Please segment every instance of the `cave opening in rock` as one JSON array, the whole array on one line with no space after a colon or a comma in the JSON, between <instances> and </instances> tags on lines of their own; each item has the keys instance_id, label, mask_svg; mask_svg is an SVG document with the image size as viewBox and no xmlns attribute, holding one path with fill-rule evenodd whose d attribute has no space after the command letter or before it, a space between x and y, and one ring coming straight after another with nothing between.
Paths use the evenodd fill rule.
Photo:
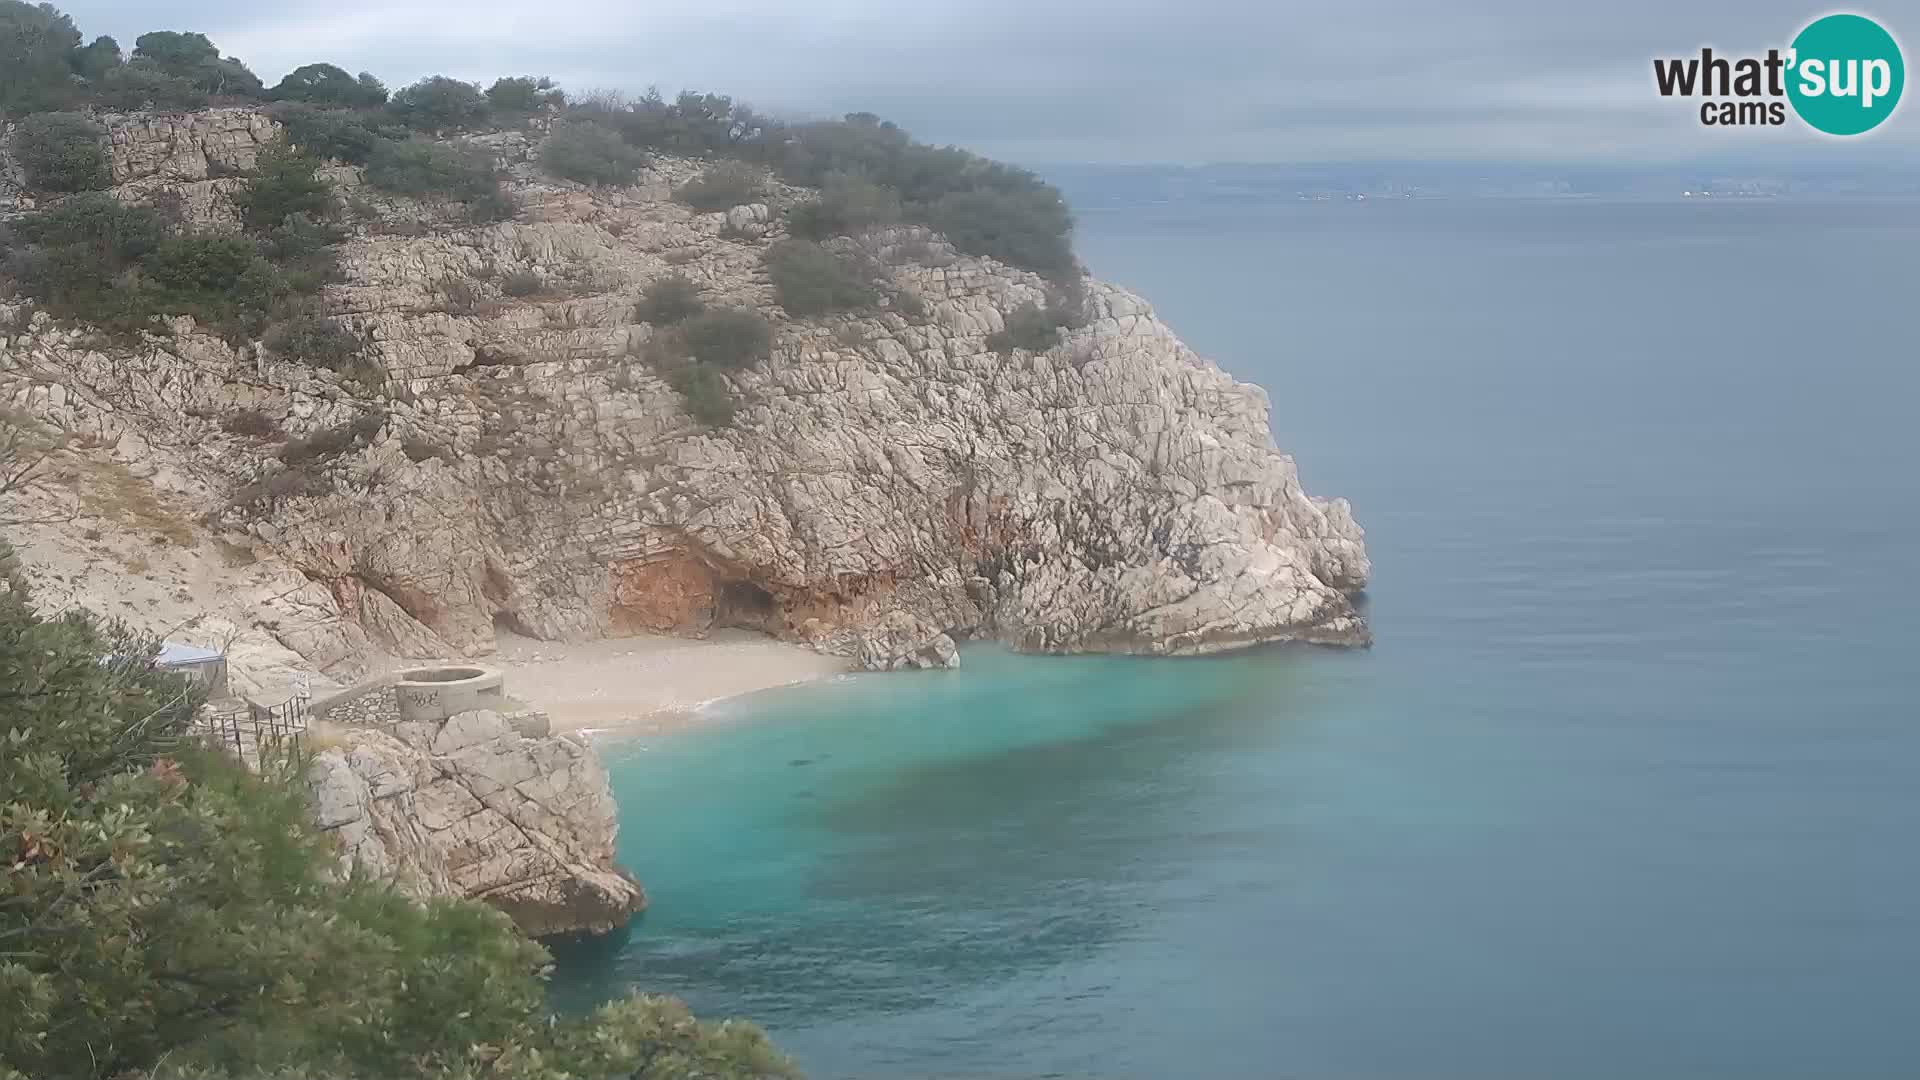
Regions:
<instances>
[{"instance_id":1,"label":"cave opening in rock","mask_svg":"<svg viewBox=\"0 0 1920 1080\"><path fill-rule=\"evenodd\" d=\"M756 584L746 581L728 581L721 583L716 595L715 625L723 627L735 627L777 633L779 629L779 606L774 594Z\"/></svg>"}]
</instances>

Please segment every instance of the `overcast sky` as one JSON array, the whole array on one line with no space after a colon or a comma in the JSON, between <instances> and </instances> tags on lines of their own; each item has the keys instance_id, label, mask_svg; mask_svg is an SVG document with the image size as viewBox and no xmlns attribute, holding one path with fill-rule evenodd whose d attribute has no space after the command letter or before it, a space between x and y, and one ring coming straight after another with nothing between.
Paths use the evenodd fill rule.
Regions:
<instances>
[{"instance_id":1,"label":"overcast sky","mask_svg":"<svg viewBox=\"0 0 1920 1080\"><path fill-rule=\"evenodd\" d=\"M1863 165L1920 156L1920 107L1909 101L1874 135L1844 143L1819 138L1795 123L1785 130L1702 128L1694 107L1653 93L1651 59L1695 53L1702 44L1743 55L1781 46L1824 8L1795 0L1329 0L1313 4L1211 0L973 0L964 4L897 0L89 0L62 4L88 36L112 33L128 51L138 33L153 29L199 30L271 84L294 66L323 59L355 72L369 69L394 88L434 72L482 82L502 74L550 74L570 89L713 89L778 113L828 116L865 109L895 120L919 137L1025 162L1110 161L1140 162L1433 160L1670 162L1753 151L1827 163L1854 157ZM1920 0L1853 9L1877 17L1905 42L1920 41Z\"/></svg>"}]
</instances>

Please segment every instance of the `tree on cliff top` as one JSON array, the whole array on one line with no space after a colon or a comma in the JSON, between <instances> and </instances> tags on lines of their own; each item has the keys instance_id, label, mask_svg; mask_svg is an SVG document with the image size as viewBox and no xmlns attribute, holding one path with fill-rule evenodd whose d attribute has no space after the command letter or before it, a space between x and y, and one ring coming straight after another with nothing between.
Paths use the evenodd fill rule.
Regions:
<instances>
[{"instance_id":1,"label":"tree on cliff top","mask_svg":"<svg viewBox=\"0 0 1920 1080\"><path fill-rule=\"evenodd\" d=\"M47 5L34 5L15 0L0 0L0 113L22 113L63 108L71 102L74 90L70 59L82 40L70 17Z\"/></svg>"},{"instance_id":2,"label":"tree on cliff top","mask_svg":"<svg viewBox=\"0 0 1920 1080\"><path fill-rule=\"evenodd\" d=\"M432 76L405 87L391 96L388 107L395 116L416 130L431 133L462 130L481 125L489 118L490 108L486 97L477 86L445 76Z\"/></svg>"},{"instance_id":3,"label":"tree on cliff top","mask_svg":"<svg viewBox=\"0 0 1920 1080\"><path fill-rule=\"evenodd\" d=\"M565 105L565 95L549 77L520 76L498 78L484 93L494 113L505 116L528 115L552 106Z\"/></svg>"},{"instance_id":4,"label":"tree on cliff top","mask_svg":"<svg viewBox=\"0 0 1920 1080\"><path fill-rule=\"evenodd\" d=\"M50 620L36 616L17 574L0 583L0 865L8 866L0 906L0 1078L253 1077L297 1069L309 1077L390 1076L579 1080L617 1075L660 1079L792 1077L790 1066L751 1025L700 1023L673 1001L632 996L581 1019L553 1020L546 1013L542 980L548 956L492 909L467 901L415 902L373 882L332 880L335 853L308 825L297 758L268 764L261 776L198 744L189 732L195 702L185 682L152 669L152 644L79 614Z\"/></svg>"},{"instance_id":5,"label":"tree on cliff top","mask_svg":"<svg viewBox=\"0 0 1920 1080\"><path fill-rule=\"evenodd\" d=\"M268 92L270 100L300 102L352 108L376 108L386 103L389 96L385 86L371 74L363 72L356 78L337 66L326 63L312 63L294 69Z\"/></svg>"},{"instance_id":6,"label":"tree on cliff top","mask_svg":"<svg viewBox=\"0 0 1920 1080\"><path fill-rule=\"evenodd\" d=\"M216 46L203 34L192 32L156 31L143 34L136 39L133 60L151 65L163 74L184 80L197 89L211 95L258 97L264 93L263 84L242 62L230 57L221 57Z\"/></svg>"}]
</instances>

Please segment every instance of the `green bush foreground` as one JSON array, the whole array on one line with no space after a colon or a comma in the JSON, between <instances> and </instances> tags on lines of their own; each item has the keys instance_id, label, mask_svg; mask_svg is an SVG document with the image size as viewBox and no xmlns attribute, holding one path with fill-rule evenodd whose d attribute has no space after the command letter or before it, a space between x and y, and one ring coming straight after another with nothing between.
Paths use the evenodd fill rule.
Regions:
<instances>
[{"instance_id":1,"label":"green bush foreground","mask_svg":"<svg viewBox=\"0 0 1920 1080\"><path fill-rule=\"evenodd\" d=\"M16 576L0 586L0 865L7 866L0 905L0 1080L412 1077L442 1080L742 1079L795 1076L794 1069L751 1024L699 1022L672 1000L634 995L579 1018L555 1019L544 1005L545 950L518 935L503 915L466 900L417 903L371 881L333 881L336 853L307 823L299 756L270 761L257 776L188 736L194 701L184 682L151 669L152 644L82 615L39 618Z\"/></svg>"}]
</instances>

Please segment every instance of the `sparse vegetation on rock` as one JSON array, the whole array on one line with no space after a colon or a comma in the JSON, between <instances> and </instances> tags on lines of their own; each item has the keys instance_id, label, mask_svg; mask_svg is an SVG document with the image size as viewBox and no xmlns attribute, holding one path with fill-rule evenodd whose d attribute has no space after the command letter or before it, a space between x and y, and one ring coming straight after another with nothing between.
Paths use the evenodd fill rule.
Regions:
<instances>
[{"instance_id":1,"label":"sparse vegetation on rock","mask_svg":"<svg viewBox=\"0 0 1920 1080\"><path fill-rule=\"evenodd\" d=\"M789 227L795 236L818 240L836 236L854 236L898 223L903 215L898 192L878 184L861 175L844 172L832 172L825 177L818 198L796 205L788 213Z\"/></svg>"},{"instance_id":2,"label":"sparse vegetation on rock","mask_svg":"<svg viewBox=\"0 0 1920 1080\"><path fill-rule=\"evenodd\" d=\"M280 459L290 467L305 466L339 456L358 445L363 446L379 431L387 419L381 413L366 413L346 422L316 431L309 435L289 441L280 453Z\"/></svg>"},{"instance_id":3,"label":"sparse vegetation on rock","mask_svg":"<svg viewBox=\"0 0 1920 1080\"><path fill-rule=\"evenodd\" d=\"M307 221L323 220L334 215L332 186L316 174L320 159L292 147L284 139L263 149L258 156L254 176L232 197L244 228L254 233L266 233L282 225L290 216L300 215Z\"/></svg>"},{"instance_id":4,"label":"sparse vegetation on rock","mask_svg":"<svg viewBox=\"0 0 1920 1080\"><path fill-rule=\"evenodd\" d=\"M856 310L877 305L881 294L873 283L874 271L859 260L808 241L790 240L775 245L767 252L766 265L780 304L792 316L818 315L841 310Z\"/></svg>"},{"instance_id":5,"label":"sparse vegetation on rock","mask_svg":"<svg viewBox=\"0 0 1920 1080\"><path fill-rule=\"evenodd\" d=\"M691 279L679 274L671 274L654 281L648 285L636 307L635 315L640 321L659 326L665 326L681 322L699 313L704 308L699 289Z\"/></svg>"},{"instance_id":6,"label":"sparse vegetation on rock","mask_svg":"<svg viewBox=\"0 0 1920 1080\"><path fill-rule=\"evenodd\" d=\"M43 113L28 117L21 124L13 141L13 155L24 171L27 184L35 190L52 193L66 193L104 189L111 183L111 176L102 144L106 133L100 125L84 115L73 113Z\"/></svg>"},{"instance_id":7,"label":"sparse vegetation on rock","mask_svg":"<svg viewBox=\"0 0 1920 1080\"><path fill-rule=\"evenodd\" d=\"M279 312L264 338L264 346L280 357L339 372L347 372L362 357L363 343L360 337L333 318L328 316L317 300L308 299L289 305Z\"/></svg>"},{"instance_id":8,"label":"sparse vegetation on rock","mask_svg":"<svg viewBox=\"0 0 1920 1080\"><path fill-rule=\"evenodd\" d=\"M273 115L283 126L288 141L302 151L324 160L329 159L352 164L367 164L380 146L394 140L404 140L410 133L405 127L377 113L293 105L275 107Z\"/></svg>"},{"instance_id":9,"label":"sparse vegetation on rock","mask_svg":"<svg viewBox=\"0 0 1920 1080\"><path fill-rule=\"evenodd\" d=\"M684 326L684 338L688 352L698 362L724 368L745 368L767 358L772 343L772 328L763 317L742 308L723 308L707 311L688 320Z\"/></svg>"},{"instance_id":10,"label":"sparse vegetation on rock","mask_svg":"<svg viewBox=\"0 0 1920 1080\"><path fill-rule=\"evenodd\" d=\"M518 298L526 298L541 294L546 290L546 285L540 275L530 270L520 270L509 274L501 280L501 291L508 296Z\"/></svg>"},{"instance_id":11,"label":"sparse vegetation on rock","mask_svg":"<svg viewBox=\"0 0 1920 1080\"><path fill-rule=\"evenodd\" d=\"M490 214L502 198L492 159L484 151L417 138L406 141L383 141L374 148L366 170L367 182L378 189L419 198L438 198L466 203Z\"/></svg>"},{"instance_id":12,"label":"sparse vegetation on rock","mask_svg":"<svg viewBox=\"0 0 1920 1080\"><path fill-rule=\"evenodd\" d=\"M753 201L759 194L764 182L763 171L743 162L725 161L708 168L700 176L677 189L674 194L675 198L696 210L707 212L721 211Z\"/></svg>"},{"instance_id":13,"label":"sparse vegetation on rock","mask_svg":"<svg viewBox=\"0 0 1920 1080\"><path fill-rule=\"evenodd\" d=\"M682 395L688 414L702 424L712 427L725 427L733 422L736 411L732 387L724 375L714 368L701 363L688 363L672 369L668 374L669 384Z\"/></svg>"},{"instance_id":14,"label":"sparse vegetation on rock","mask_svg":"<svg viewBox=\"0 0 1920 1080\"><path fill-rule=\"evenodd\" d=\"M634 183L639 169L646 164L646 154L624 142L616 132L597 123L574 121L558 127L541 146L541 162L548 172L558 178L599 185L624 186Z\"/></svg>"},{"instance_id":15,"label":"sparse vegetation on rock","mask_svg":"<svg viewBox=\"0 0 1920 1080\"><path fill-rule=\"evenodd\" d=\"M168 238L140 264L144 282L138 291L156 314L189 314L202 324L244 337L255 337L264 329L272 309L290 291L276 267L264 257L256 241L244 236L186 231Z\"/></svg>"},{"instance_id":16,"label":"sparse vegetation on rock","mask_svg":"<svg viewBox=\"0 0 1920 1080\"><path fill-rule=\"evenodd\" d=\"M1033 351L1043 351L1058 343L1060 324L1051 312L1039 305L1029 302L1008 313L1003 328L987 337L987 346L997 352L1006 353L1018 349Z\"/></svg>"},{"instance_id":17,"label":"sparse vegetation on rock","mask_svg":"<svg viewBox=\"0 0 1920 1080\"><path fill-rule=\"evenodd\" d=\"M231 434L266 440L276 439L284 434L278 421L262 410L256 409L241 409L229 414L221 420L221 429Z\"/></svg>"}]
</instances>

